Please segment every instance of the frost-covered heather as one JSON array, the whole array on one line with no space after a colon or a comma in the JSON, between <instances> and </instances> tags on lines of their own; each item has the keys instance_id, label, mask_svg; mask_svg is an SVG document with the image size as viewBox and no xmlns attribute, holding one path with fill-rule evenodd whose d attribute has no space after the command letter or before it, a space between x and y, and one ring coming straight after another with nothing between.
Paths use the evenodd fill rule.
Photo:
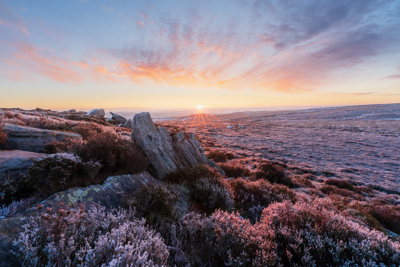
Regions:
<instances>
[{"instance_id":1,"label":"frost-covered heather","mask_svg":"<svg viewBox=\"0 0 400 267\"><path fill-rule=\"evenodd\" d=\"M8 205L4 205L4 204L0 206L0 219L8 217L16 214L27 209L28 208L35 202L37 201L37 198L35 197L29 197L31 198L23 199L18 201L14 201L10 204Z\"/></svg>"},{"instance_id":2,"label":"frost-covered heather","mask_svg":"<svg viewBox=\"0 0 400 267\"><path fill-rule=\"evenodd\" d=\"M331 208L329 203L325 201L316 201L312 203L299 203L293 204L289 202L272 204L263 210L261 220L253 225L247 220L240 217L238 213L231 213L218 211L208 217L192 213L187 215L181 220L178 235L188 259L197 266L221 266L225 264L229 266L397 266L400 261L400 243L392 241L382 233L368 228L350 220Z\"/></svg>"},{"instance_id":3,"label":"frost-covered heather","mask_svg":"<svg viewBox=\"0 0 400 267\"><path fill-rule=\"evenodd\" d=\"M50 209L31 219L24 227L18 239L13 242L17 249L14 253L20 258L24 266L131 266L165 266L169 254L166 246L159 235L145 226L145 219L134 219L134 212L121 209L117 211L108 212L102 207L93 204L86 213L82 205L74 209L61 206L58 212L52 213Z\"/></svg>"},{"instance_id":4,"label":"frost-covered heather","mask_svg":"<svg viewBox=\"0 0 400 267\"><path fill-rule=\"evenodd\" d=\"M293 169L297 168L311 171L326 177L335 176L364 184L372 184L400 191L400 137L400 104L380 105L347 107L296 111L262 112L216 116L223 120L211 122L212 127L207 129L203 126L197 126L197 134L204 139L204 144L213 143L224 151L228 149L236 155L250 157L255 156L286 163L288 167ZM227 125L237 125L249 125L242 129L234 130L227 129ZM183 122L174 124L183 126Z\"/></svg>"},{"instance_id":5,"label":"frost-covered heather","mask_svg":"<svg viewBox=\"0 0 400 267\"><path fill-rule=\"evenodd\" d=\"M130 137L125 128L120 128L115 126L111 126L99 124L95 122L79 121L67 119L61 117L61 113L56 112L46 113L46 114L39 112L32 111L14 110L8 110L0 109L0 118L3 123L7 123L24 126L54 130L58 130L72 132L76 132L80 128L91 128L95 127L101 129L102 132L109 131L116 134L119 138L126 139Z\"/></svg>"}]
</instances>

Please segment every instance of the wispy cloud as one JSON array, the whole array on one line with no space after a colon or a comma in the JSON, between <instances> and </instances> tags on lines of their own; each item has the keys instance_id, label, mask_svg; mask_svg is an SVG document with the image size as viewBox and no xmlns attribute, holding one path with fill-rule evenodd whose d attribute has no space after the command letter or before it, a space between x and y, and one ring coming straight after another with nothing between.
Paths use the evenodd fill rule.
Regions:
<instances>
[{"instance_id":1,"label":"wispy cloud","mask_svg":"<svg viewBox=\"0 0 400 267\"><path fill-rule=\"evenodd\" d=\"M29 32L25 25L25 24L21 18L4 3L6 2L0 2L0 27L4 27L9 28L27 35L29 35Z\"/></svg>"},{"instance_id":2,"label":"wispy cloud","mask_svg":"<svg viewBox=\"0 0 400 267\"><path fill-rule=\"evenodd\" d=\"M127 29L126 33L133 36L132 41L108 47L100 47L113 59L105 61L101 55L82 56L75 60L45 52L41 48L26 44L14 49L13 56L2 59L5 64L19 64L21 68L31 72L39 73L53 80L79 82L86 78L97 80L103 78L113 81L124 79L137 83L154 83L181 86L216 87L234 90L247 89L293 93L302 93L313 92L337 70L349 69L383 54L398 52L400 45L400 19L396 13L400 8L400 1L369 0L337 1L327 0L308 0L302 1L280 0L253 0L251 1L231 1L230 6L232 12L226 13L226 7L210 8L212 1L194 6L188 3L188 8L183 11L162 12L153 6L143 9L123 20L130 25L120 25ZM105 11L121 17L122 11L116 6L108 7L100 6ZM11 17L4 11L0 21L0 28L5 22L4 18ZM386 78L398 79L400 75L391 75ZM19 20L14 18L14 24Z\"/></svg>"},{"instance_id":3,"label":"wispy cloud","mask_svg":"<svg viewBox=\"0 0 400 267\"><path fill-rule=\"evenodd\" d=\"M333 71L340 68L348 68L361 63L375 56L386 52L388 47L400 46L400 32L394 30L400 26L400 20L383 20L382 9L389 13L393 4L386 1L341 1L315 0L298 2L288 1L253 1L251 8L252 14L249 19L229 20L221 24L213 24L212 14L199 14L196 23L172 17L164 17L155 22L146 30L147 36L152 36L151 41L147 43L136 43L129 48L118 50L112 50L113 55L120 59L117 74L129 76L134 82L152 81L158 83L180 84L187 86L184 81L200 85L217 86L223 85L229 88L248 87L266 90L276 90L286 92L310 92ZM232 83L223 82L232 80L236 81ZM144 26L138 21L138 26Z\"/></svg>"},{"instance_id":4,"label":"wispy cloud","mask_svg":"<svg viewBox=\"0 0 400 267\"><path fill-rule=\"evenodd\" d=\"M1 60L9 64L11 63L18 67L18 71L24 71L28 73L35 74L39 74L53 80L61 82L65 82L69 81L76 82L81 82L83 79L82 75L77 72L71 68L71 64L63 59L56 57L56 56L47 54L45 49L40 49L33 45L25 43L14 43L15 49L16 47L16 52L12 54L12 58ZM84 64L81 61L81 68Z\"/></svg>"},{"instance_id":5,"label":"wispy cloud","mask_svg":"<svg viewBox=\"0 0 400 267\"><path fill-rule=\"evenodd\" d=\"M398 75L393 75L387 76L384 78L391 79L400 79L400 74Z\"/></svg>"}]
</instances>

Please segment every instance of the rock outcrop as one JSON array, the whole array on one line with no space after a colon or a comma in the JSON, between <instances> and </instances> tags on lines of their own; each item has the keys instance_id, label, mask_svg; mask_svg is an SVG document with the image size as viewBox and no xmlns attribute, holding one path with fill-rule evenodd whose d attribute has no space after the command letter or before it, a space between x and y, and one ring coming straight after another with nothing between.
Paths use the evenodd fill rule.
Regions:
<instances>
[{"instance_id":1,"label":"rock outcrop","mask_svg":"<svg viewBox=\"0 0 400 267\"><path fill-rule=\"evenodd\" d=\"M127 121L127 119L120 115L116 114L112 112L110 112L112 116L112 118L118 122L118 124L120 124L124 125Z\"/></svg>"},{"instance_id":2,"label":"rock outcrop","mask_svg":"<svg viewBox=\"0 0 400 267\"><path fill-rule=\"evenodd\" d=\"M94 109L90 110L87 114L87 115L94 116L104 117L105 115L105 110L103 109Z\"/></svg>"},{"instance_id":3,"label":"rock outcrop","mask_svg":"<svg viewBox=\"0 0 400 267\"><path fill-rule=\"evenodd\" d=\"M167 129L164 127L160 127L156 128L148 112L144 112L135 115L133 119L132 135L132 139L136 141L142 148L149 159L150 163L150 168L149 170L155 178L162 180L171 173L176 171L194 167L199 164L210 164L210 163L205 154L202 146L194 133L189 133L179 132L171 136Z\"/></svg>"},{"instance_id":4,"label":"rock outcrop","mask_svg":"<svg viewBox=\"0 0 400 267\"><path fill-rule=\"evenodd\" d=\"M131 119L128 119L124 125L125 128L129 128L132 129L133 125L133 123Z\"/></svg>"},{"instance_id":5,"label":"rock outcrop","mask_svg":"<svg viewBox=\"0 0 400 267\"><path fill-rule=\"evenodd\" d=\"M21 178L21 175L27 174L28 168L32 165L33 161L47 156L46 154L30 152L26 151L14 150L2 150L0 153L0 185L7 179L13 181L15 181Z\"/></svg>"},{"instance_id":6,"label":"rock outcrop","mask_svg":"<svg viewBox=\"0 0 400 267\"><path fill-rule=\"evenodd\" d=\"M102 185L97 185L81 188L73 188L66 191L57 193L40 203L43 204L44 208L48 207L58 211L59 203L70 204L74 205L78 203L82 204L86 207L94 203L99 203L109 209L118 208L124 205L124 197L128 195L133 195L139 192L144 185L150 185L162 182L155 179L147 172L143 172L135 175L126 175L110 177L104 181ZM18 238L20 232L23 226L31 216L37 215L40 211L37 207L33 207L16 216L3 219L0 219L0 267L11 266L20 266L20 262L11 254L12 245L12 241Z\"/></svg>"},{"instance_id":7,"label":"rock outcrop","mask_svg":"<svg viewBox=\"0 0 400 267\"><path fill-rule=\"evenodd\" d=\"M0 149L9 150L19 150L35 152L41 153L45 152L45 145L46 145L54 141L62 141L68 138L76 138L81 139L82 137L78 134L73 133L69 133L58 131L39 129L31 127L14 125L10 124L6 124L3 128L6 133L8 137L6 142L4 144L0 144Z\"/></svg>"}]
</instances>

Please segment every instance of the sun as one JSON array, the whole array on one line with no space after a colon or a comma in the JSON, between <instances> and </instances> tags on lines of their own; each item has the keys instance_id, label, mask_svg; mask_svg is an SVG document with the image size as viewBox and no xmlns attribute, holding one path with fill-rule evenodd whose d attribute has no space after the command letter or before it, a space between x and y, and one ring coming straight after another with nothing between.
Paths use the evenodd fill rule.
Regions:
<instances>
[{"instance_id":1,"label":"sun","mask_svg":"<svg viewBox=\"0 0 400 267\"><path fill-rule=\"evenodd\" d=\"M200 112L201 111L203 107L201 106L203 105L198 105L197 108Z\"/></svg>"}]
</instances>

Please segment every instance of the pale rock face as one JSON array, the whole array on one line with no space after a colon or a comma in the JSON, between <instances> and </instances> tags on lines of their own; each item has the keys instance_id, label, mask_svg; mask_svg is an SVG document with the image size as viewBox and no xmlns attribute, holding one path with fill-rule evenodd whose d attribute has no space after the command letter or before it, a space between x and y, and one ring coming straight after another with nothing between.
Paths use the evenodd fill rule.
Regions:
<instances>
[{"instance_id":1,"label":"pale rock face","mask_svg":"<svg viewBox=\"0 0 400 267\"><path fill-rule=\"evenodd\" d=\"M8 137L6 142L4 144L0 144L0 149L7 150L19 150L35 152L41 153L45 152L45 145L46 145L54 141L62 141L68 138L73 138L82 139L81 135L73 133L69 133L58 131L39 129L31 127L8 124L6 124L3 128L6 133Z\"/></svg>"},{"instance_id":2,"label":"pale rock face","mask_svg":"<svg viewBox=\"0 0 400 267\"><path fill-rule=\"evenodd\" d=\"M132 130L133 123L131 119L128 119L124 125L125 128L131 128Z\"/></svg>"},{"instance_id":3,"label":"pale rock face","mask_svg":"<svg viewBox=\"0 0 400 267\"><path fill-rule=\"evenodd\" d=\"M180 132L172 136L165 127L160 127L156 128L148 111L134 115L133 122L132 139L136 141L142 148L149 159L150 163L150 171L155 178L162 180L166 178L170 173L188 168L193 168L199 164L206 164L215 167L219 167L214 164L210 164L210 162L207 158L201 145L195 134ZM220 168L216 168L221 172Z\"/></svg>"},{"instance_id":4,"label":"pale rock face","mask_svg":"<svg viewBox=\"0 0 400 267\"><path fill-rule=\"evenodd\" d=\"M103 109L94 109L90 110L87 114L88 115L95 116L104 117L105 115L105 110Z\"/></svg>"},{"instance_id":5,"label":"pale rock face","mask_svg":"<svg viewBox=\"0 0 400 267\"><path fill-rule=\"evenodd\" d=\"M112 116L112 118L118 122L120 124L124 125L127 121L127 119L120 115L116 114L112 112L110 112Z\"/></svg>"}]
</instances>

